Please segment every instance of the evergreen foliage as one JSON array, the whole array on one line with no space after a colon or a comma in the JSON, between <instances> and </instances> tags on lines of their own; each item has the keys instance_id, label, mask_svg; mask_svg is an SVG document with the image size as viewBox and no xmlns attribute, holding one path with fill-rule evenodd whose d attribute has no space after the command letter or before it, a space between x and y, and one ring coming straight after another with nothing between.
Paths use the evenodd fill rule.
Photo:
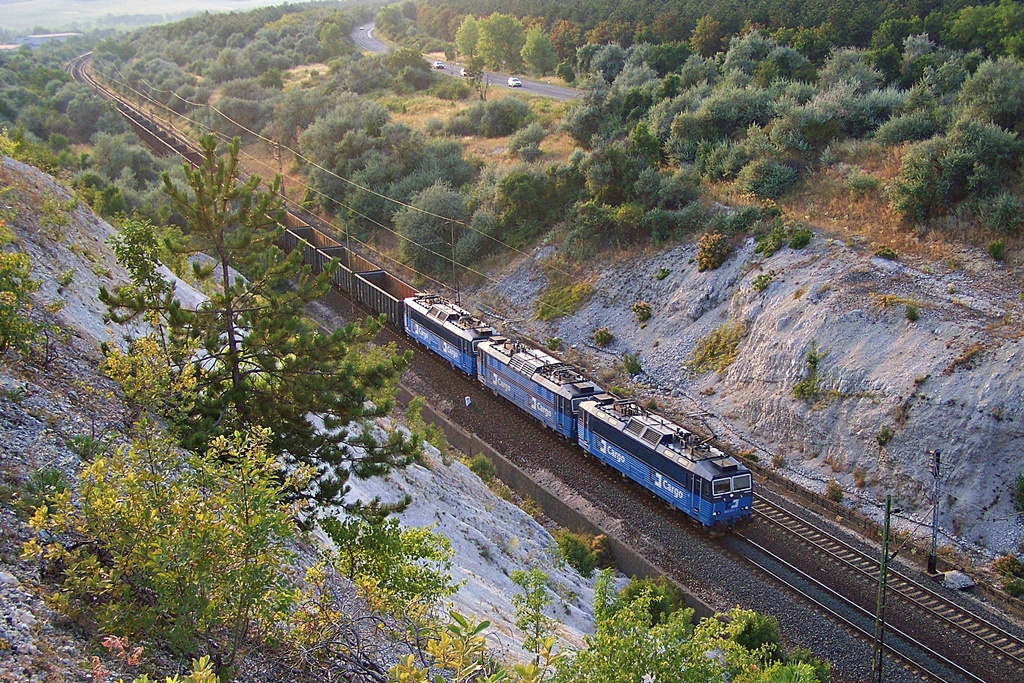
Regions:
<instances>
[{"instance_id":1,"label":"evergreen foliage","mask_svg":"<svg viewBox=\"0 0 1024 683\"><path fill-rule=\"evenodd\" d=\"M276 180L268 194L258 190L258 175L239 185L237 138L228 148L226 158L218 158L215 139L208 135L201 140L205 163L195 170L185 169L186 187L177 186L168 174L164 175L165 190L188 221L189 233L184 243L168 245L171 250L184 255L208 254L211 261L193 261L193 277L209 285L209 301L193 309L180 305L170 284L147 285L154 269L134 273L132 287L100 293L114 320L125 321L140 315L157 316L163 328L166 361L178 374L190 367L196 381L194 401L178 433L184 446L203 453L217 437L266 425L275 427L269 450L288 466L311 466L317 471L306 487L293 493L326 504L341 504L348 475L371 476L408 463L416 451L416 443L395 431L379 440L368 421L389 411L394 382L409 358L388 348L367 349L367 344L380 327L380 320L368 319L365 328L355 324L324 333L303 317L303 306L325 292L333 266L315 278L301 263L301 250L285 255L274 245L280 233ZM281 286L294 279L293 290ZM151 259L152 251L139 250Z\"/></svg>"}]
</instances>

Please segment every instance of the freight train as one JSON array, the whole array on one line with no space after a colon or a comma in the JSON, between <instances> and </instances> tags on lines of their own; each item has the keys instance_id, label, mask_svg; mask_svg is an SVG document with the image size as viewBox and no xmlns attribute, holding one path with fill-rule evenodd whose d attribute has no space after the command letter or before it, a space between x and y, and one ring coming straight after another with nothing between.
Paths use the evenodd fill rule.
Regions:
<instances>
[{"instance_id":1,"label":"freight train","mask_svg":"<svg viewBox=\"0 0 1024 683\"><path fill-rule=\"evenodd\" d=\"M751 472L742 463L684 428L640 406L634 401L615 398L575 369L542 350L506 336L441 295L422 292L345 247L294 214L287 213L283 245L288 249L303 249L304 261L320 273L333 258L339 263L333 274L334 285L374 312L385 314L388 321L422 346L568 440L579 445L585 453L610 466L706 527L725 530L747 522L752 514L753 492Z\"/></svg>"}]
</instances>

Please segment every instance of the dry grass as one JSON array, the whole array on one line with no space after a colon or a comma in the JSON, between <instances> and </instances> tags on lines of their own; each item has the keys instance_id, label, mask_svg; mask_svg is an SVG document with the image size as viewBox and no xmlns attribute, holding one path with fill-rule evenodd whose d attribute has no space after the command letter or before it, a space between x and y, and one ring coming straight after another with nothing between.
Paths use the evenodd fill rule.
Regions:
<instances>
[{"instance_id":1,"label":"dry grass","mask_svg":"<svg viewBox=\"0 0 1024 683\"><path fill-rule=\"evenodd\" d=\"M307 81L314 81L325 76L329 73L329 67L323 63L312 63L310 64L300 65L287 70L283 74L283 79L286 90L297 86Z\"/></svg>"}]
</instances>

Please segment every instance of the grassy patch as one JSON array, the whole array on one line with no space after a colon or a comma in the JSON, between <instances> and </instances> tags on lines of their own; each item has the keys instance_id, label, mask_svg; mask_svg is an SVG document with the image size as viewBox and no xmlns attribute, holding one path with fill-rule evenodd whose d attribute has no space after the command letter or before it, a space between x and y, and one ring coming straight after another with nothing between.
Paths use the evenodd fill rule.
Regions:
<instances>
[{"instance_id":1,"label":"grassy patch","mask_svg":"<svg viewBox=\"0 0 1024 683\"><path fill-rule=\"evenodd\" d=\"M684 368L688 370L696 376L712 370L719 373L734 362L738 355L738 346L746 331L745 325L741 322L731 322L714 329L705 337L697 342L689 358L684 364Z\"/></svg>"},{"instance_id":2,"label":"grassy patch","mask_svg":"<svg viewBox=\"0 0 1024 683\"><path fill-rule=\"evenodd\" d=\"M552 282L547 289L538 299L535 305L537 318L544 321L550 321L561 316L575 314L593 292L593 287L589 283L557 282Z\"/></svg>"}]
</instances>

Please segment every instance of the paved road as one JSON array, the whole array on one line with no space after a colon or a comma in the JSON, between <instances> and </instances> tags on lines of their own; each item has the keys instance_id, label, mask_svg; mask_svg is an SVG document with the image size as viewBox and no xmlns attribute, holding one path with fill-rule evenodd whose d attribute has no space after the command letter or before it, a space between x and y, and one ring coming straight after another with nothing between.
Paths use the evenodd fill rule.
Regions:
<instances>
[{"instance_id":1,"label":"paved road","mask_svg":"<svg viewBox=\"0 0 1024 683\"><path fill-rule=\"evenodd\" d=\"M521 77L522 83L521 90L525 92L564 101L575 99L580 96L580 92L574 89L531 80ZM384 53L391 49L389 45L376 38L373 34L374 24L368 23L355 27L350 36L358 48L375 53ZM484 72L484 78L496 89L513 89L506 85L511 74L503 74L492 72ZM445 69L436 69L452 77L460 77L462 65L455 62L443 62Z\"/></svg>"}]
</instances>

